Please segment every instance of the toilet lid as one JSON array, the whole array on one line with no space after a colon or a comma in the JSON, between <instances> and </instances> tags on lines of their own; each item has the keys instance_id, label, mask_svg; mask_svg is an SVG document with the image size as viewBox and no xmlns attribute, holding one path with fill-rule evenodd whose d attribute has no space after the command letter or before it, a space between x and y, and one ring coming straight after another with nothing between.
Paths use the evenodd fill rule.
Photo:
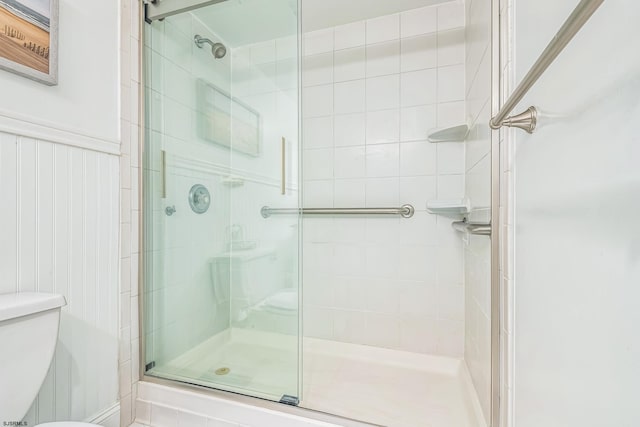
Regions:
<instances>
[{"instance_id":1,"label":"toilet lid","mask_svg":"<svg viewBox=\"0 0 640 427\"><path fill-rule=\"evenodd\" d=\"M54 422L39 424L34 427L100 427L95 424L88 423L82 422L73 422L70 421L66 422Z\"/></svg>"}]
</instances>

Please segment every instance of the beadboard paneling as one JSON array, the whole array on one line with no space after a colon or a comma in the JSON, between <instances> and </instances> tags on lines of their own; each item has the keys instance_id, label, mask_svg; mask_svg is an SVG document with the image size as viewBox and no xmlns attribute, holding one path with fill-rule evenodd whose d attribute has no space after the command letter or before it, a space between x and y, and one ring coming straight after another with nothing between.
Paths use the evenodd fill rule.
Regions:
<instances>
[{"instance_id":1,"label":"beadboard paneling","mask_svg":"<svg viewBox=\"0 0 640 427\"><path fill-rule=\"evenodd\" d=\"M53 420L88 420L118 402L118 290L119 268L118 238L119 204L119 162L117 156L0 132L0 199L4 203L0 213L0 293L23 291L55 292L64 295L68 304L63 310L58 346L52 366L37 398L25 419L30 425Z\"/></svg>"}]
</instances>

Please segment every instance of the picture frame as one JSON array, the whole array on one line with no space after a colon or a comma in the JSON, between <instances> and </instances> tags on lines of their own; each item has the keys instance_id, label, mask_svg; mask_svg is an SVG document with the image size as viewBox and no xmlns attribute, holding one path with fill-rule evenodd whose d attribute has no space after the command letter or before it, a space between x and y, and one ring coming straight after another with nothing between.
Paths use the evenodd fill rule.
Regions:
<instances>
[{"instance_id":1,"label":"picture frame","mask_svg":"<svg viewBox=\"0 0 640 427\"><path fill-rule=\"evenodd\" d=\"M206 140L253 157L259 157L261 153L262 125L262 119L260 113L245 103L232 96L214 85L202 79L197 80L197 92L198 96L197 105L197 125L199 137Z\"/></svg>"},{"instance_id":2,"label":"picture frame","mask_svg":"<svg viewBox=\"0 0 640 427\"><path fill-rule=\"evenodd\" d=\"M59 0L0 0L0 69L8 71L50 86L57 85L58 81L58 50Z\"/></svg>"}]
</instances>

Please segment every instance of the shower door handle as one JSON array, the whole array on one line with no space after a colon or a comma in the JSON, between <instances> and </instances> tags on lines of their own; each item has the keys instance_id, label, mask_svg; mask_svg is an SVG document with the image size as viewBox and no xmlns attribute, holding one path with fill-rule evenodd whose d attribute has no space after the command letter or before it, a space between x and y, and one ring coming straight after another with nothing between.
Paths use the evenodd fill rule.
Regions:
<instances>
[{"instance_id":1,"label":"shower door handle","mask_svg":"<svg viewBox=\"0 0 640 427\"><path fill-rule=\"evenodd\" d=\"M281 195L285 195L286 193L286 141L285 137L282 137L281 140Z\"/></svg>"}]
</instances>

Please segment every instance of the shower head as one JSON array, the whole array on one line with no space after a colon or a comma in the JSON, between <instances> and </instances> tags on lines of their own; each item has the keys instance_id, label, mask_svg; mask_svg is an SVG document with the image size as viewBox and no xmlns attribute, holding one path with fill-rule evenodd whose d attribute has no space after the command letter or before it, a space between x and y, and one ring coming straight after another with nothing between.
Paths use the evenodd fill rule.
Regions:
<instances>
[{"instance_id":1,"label":"shower head","mask_svg":"<svg viewBox=\"0 0 640 427\"><path fill-rule=\"evenodd\" d=\"M205 43L211 45L211 51L213 55L216 59L221 59L226 55L227 51L226 46L219 42L214 42L207 38L205 38L199 35L195 35L194 40L195 44L201 49Z\"/></svg>"}]
</instances>

